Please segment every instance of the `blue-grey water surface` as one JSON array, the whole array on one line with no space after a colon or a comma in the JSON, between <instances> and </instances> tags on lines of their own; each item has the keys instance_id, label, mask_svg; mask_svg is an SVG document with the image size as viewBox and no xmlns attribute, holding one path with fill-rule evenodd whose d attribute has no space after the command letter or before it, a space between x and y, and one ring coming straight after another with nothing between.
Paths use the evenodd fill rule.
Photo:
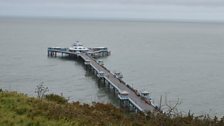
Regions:
<instances>
[{"instance_id":1,"label":"blue-grey water surface","mask_svg":"<svg viewBox=\"0 0 224 126\"><path fill-rule=\"evenodd\" d=\"M89 47L106 46L112 51L112 55L103 59L106 66L113 71L118 71L123 73L125 81L139 90L147 90L151 92L151 96L157 104L161 95L167 95L170 101L180 98L182 103L179 109L186 112L189 110L198 114L203 114L208 113L214 115L224 115L224 84L224 24L177 23L153 22L101 21L86 21L64 20L29 19L1 19L0 20L0 88L22 92L35 97L35 88L42 80L51 92L64 95L74 101L78 100L82 102L91 103L92 101L116 103L115 99L103 89L98 87L97 82L93 76L89 75L81 64L75 61L59 58L47 58L47 47L52 46L56 46L67 47L77 40L80 40L85 45Z\"/></svg>"}]
</instances>

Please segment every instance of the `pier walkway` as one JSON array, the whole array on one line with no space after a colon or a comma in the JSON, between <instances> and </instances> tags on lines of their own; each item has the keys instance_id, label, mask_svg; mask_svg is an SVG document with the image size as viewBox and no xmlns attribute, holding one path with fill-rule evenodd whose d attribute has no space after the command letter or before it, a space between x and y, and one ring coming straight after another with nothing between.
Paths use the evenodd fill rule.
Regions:
<instances>
[{"instance_id":1,"label":"pier walkway","mask_svg":"<svg viewBox=\"0 0 224 126\"><path fill-rule=\"evenodd\" d=\"M126 84L124 81L119 78L113 73L109 70L103 65L96 61L92 56L87 53L81 52L82 53L77 53L68 51L64 48L60 50L56 49L48 48L48 56L57 56L57 53L66 54L67 54L70 56L78 58L82 60L87 68L90 70L92 70L95 75L106 84L111 88L113 89L115 95L116 93L118 97L120 100L120 105L127 108L131 109L132 111L148 113L146 112L153 112L157 111L156 107L155 106L151 104L151 102L142 96L140 94L137 90L133 89L130 85Z\"/></svg>"},{"instance_id":2,"label":"pier walkway","mask_svg":"<svg viewBox=\"0 0 224 126\"><path fill-rule=\"evenodd\" d=\"M104 67L103 67L100 65L94 60L87 55L83 53L81 53L80 56L85 62L88 61L90 61L91 68L92 67L98 72L96 73L104 72L105 77L104 75L103 79L104 78L109 82L111 82L109 83L113 85L112 86L116 88L116 90L120 93L122 93L122 91L127 91L128 93L128 100L136 107L141 111L143 112L154 111L154 107L151 105L150 105L144 101L142 100L140 96L137 96L137 95L134 91L129 88L128 88L126 84L122 82L117 78L108 70Z\"/></svg>"}]
</instances>

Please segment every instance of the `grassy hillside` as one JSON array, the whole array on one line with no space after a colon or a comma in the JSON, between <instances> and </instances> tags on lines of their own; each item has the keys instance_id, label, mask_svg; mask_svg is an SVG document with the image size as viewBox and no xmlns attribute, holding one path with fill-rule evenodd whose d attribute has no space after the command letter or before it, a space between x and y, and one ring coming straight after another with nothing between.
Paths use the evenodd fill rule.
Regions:
<instances>
[{"instance_id":1,"label":"grassy hillside","mask_svg":"<svg viewBox=\"0 0 224 126\"><path fill-rule=\"evenodd\" d=\"M70 125L79 126L144 126L142 125L151 126L224 126L224 119L219 120L215 119L211 119L207 117L194 117L191 115L184 117L179 117L171 118L163 114L155 116L153 115L144 116L143 114L132 114L124 112L114 107L110 104L95 103L91 106L87 104L80 104L79 102L69 103L62 97L55 95L49 95L44 99L39 99L26 96L26 95L15 92L0 91L0 126L62 126L72 126Z\"/></svg>"}]
</instances>

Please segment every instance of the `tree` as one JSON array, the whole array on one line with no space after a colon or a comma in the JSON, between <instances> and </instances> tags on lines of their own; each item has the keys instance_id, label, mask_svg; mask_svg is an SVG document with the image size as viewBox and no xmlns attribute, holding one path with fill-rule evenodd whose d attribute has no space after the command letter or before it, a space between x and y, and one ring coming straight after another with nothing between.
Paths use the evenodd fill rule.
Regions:
<instances>
[{"instance_id":1,"label":"tree","mask_svg":"<svg viewBox=\"0 0 224 126\"><path fill-rule=\"evenodd\" d=\"M183 102L178 98L177 100L172 103L171 102L167 102L167 99L165 104L167 108L166 114L167 113L168 116L175 116L180 114L177 107L179 105Z\"/></svg>"},{"instance_id":2,"label":"tree","mask_svg":"<svg viewBox=\"0 0 224 126\"><path fill-rule=\"evenodd\" d=\"M163 99L162 101L162 95L160 98L159 109L163 111L163 112L169 116L177 116L181 113L178 111L178 107L182 102L179 98L175 101L172 101L172 102L167 99L167 95L165 95L165 96L164 104L162 104Z\"/></svg>"},{"instance_id":3,"label":"tree","mask_svg":"<svg viewBox=\"0 0 224 126\"><path fill-rule=\"evenodd\" d=\"M40 99L41 99L45 96L46 92L50 91L49 90L47 86L46 88L43 84L45 83L43 82L42 82L36 86L35 93L37 93L37 97Z\"/></svg>"}]
</instances>

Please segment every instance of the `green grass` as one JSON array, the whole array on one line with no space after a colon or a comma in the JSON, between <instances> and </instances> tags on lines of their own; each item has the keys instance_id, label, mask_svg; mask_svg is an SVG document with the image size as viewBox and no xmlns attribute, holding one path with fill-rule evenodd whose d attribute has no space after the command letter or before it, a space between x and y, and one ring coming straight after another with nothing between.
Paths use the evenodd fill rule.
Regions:
<instances>
[{"instance_id":1,"label":"green grass","mask_svg":"<svg viewBox=\"0 0 224 126\"><path fill-rule=\"evenodd\" d=\"M180 116L172 118L164 114L160 114L156 116L151 114L147 116L140 113L139 114L127 113L109 104L93 103L93 105L83 104L78 103L80 102L68 103L63 97L54 95L50 95L45 99L40 100L40 99L29 97L23 94L15 92L0 91L0 126L144 126L142 125L149 126L224 126L224 119L216 120L218 119L212 119L208 117L193 117L193 115L189 115L184 117Z\"/></svg>"}]
</instances>

